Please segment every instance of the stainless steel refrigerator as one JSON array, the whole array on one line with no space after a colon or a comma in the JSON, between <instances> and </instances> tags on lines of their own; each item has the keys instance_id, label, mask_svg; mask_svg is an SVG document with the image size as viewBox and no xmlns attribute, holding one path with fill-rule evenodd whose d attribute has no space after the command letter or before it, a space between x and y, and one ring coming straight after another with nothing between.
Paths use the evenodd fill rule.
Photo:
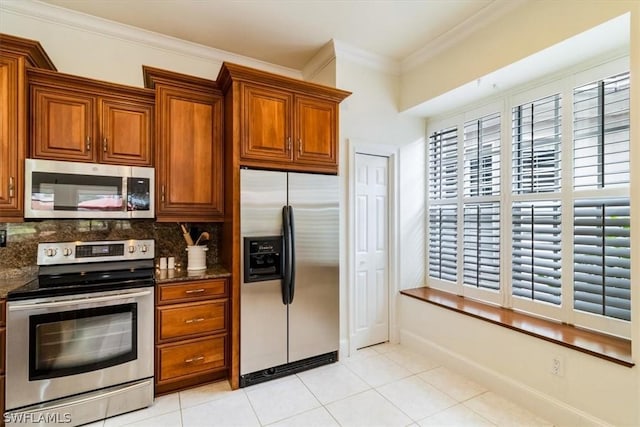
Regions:
<instances>
[{"instance_id":1,"label":"stainless steel refrigerator","mask_svg":"<svg viewBox=\"0 0 640 427\"><path fill-rule=\"evenodd\" d=\"M241 174L241 232L242 238L240 352L240 386L246 386L336 361L339 342L339 247L338 176L242 169Z\"/></svg>"}]
</instances>

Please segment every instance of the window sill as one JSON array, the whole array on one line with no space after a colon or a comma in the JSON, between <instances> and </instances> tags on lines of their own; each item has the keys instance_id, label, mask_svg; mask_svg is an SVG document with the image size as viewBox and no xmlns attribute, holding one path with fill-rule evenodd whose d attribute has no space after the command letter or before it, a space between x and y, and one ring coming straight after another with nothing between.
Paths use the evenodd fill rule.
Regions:
<instances>
[{"instance_id":1,"label":"window sill","mask_svg":"<svg viewBox=\"0 0 640 427\"><path fill-rule=\"evenodd\" d=\"M426 287L402 290L401 294L501 326L600 358L631 368L635 365L631 357L631 341L547 320L516 312L512 310L494 306L438 290Z\"/></svg>"}]
</instances>

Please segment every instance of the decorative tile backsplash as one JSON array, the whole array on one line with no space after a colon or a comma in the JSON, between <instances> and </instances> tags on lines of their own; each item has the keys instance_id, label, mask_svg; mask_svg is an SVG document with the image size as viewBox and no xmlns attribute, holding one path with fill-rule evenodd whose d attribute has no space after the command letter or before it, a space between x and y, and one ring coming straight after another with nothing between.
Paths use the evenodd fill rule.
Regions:
<instances>
[{"instance_id":1,"label":"decorative tile backsplash","mask_svg":"<svg viewBox=\"0 0 640 427\"><path fill-rule=\"evenodd\" d=\"M34 221L19 223L0 223L0 229L7 229L7 246L0 249L0 270L22 268L36 265L37 244L44 242L91 241L137 239L156 239L156 258L167 256L175 256L177 265L186 266L187 260L186 244L178 223L157 223L151 220L95 220L56 220ZM219 223L190 223L192 239L195 241L202 231L207 231L210 235L210 239L207 243L207 265L219 264L219 244L222 227Z\"/></svg>"}]
</instances>

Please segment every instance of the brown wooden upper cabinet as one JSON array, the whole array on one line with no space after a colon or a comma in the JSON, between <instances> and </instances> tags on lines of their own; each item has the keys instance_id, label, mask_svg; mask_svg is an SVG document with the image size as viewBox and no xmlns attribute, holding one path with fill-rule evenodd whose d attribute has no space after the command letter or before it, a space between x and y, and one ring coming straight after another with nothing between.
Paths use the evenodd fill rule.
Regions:
<instances>
[{"instance_id":1,"label":"brown wooden upper cabinet","mask_svg":"<svg viewBox=\"0 0 640 427\"><path fill-rule=\"evenodd\" d=\"M149 90L118 85L63 74L38 71L29 71L29 80L31 103L32 132L31 137L31 154L32 158L142 166L153 166L153 130L154 92Z\"/></svg>"},{"instance_id":2,"label":"brown wooden upper cabinet","mask_svg":"<svg viewBox=\"0 0 640 427\"><path fill-rule=\"evenodd\" d=\"M27 88L26 69L38 67L55 70L54 65L38 42L7 35L0 34L0 159L1 163L0 170L0 222L14 222L23 220L24 186L24 160L27 154L27 137L28 121L27 100L26 96Z\"/></svg>"},{"instance_id":3,"label":"brown wooden upper cabinet","mask_svg":"<svg viewBox=\"0 0 640 427\"><path fill-rule=\"evenodd\" d=\"M240 146L239 161L240 166L310 172L338 173L338 103L350 94L349 92L260 71L234 64L224 63L217 80L225 95L231 104L232 118L227 117L227 128L230 124L234 128L231 138Z\"/></svg>"},{"instance_id":4,"label":"brown wooden upper cabinet","mask_svg":"<svg viewBox=\"0 0 640 427\"><path fill-rule=\"evenodd\" d=\"M256 162L266 161L327 166L331 168L337 167L337 102L328 101L251 83L242 83L241 87L242 97L242 130L241 161Z\"/></svg>"},{"instance_id":5,"label":"brown wooden upper cabinet","mask_svg":"<svg viewBox=\"0 0 640 427\"><path fill-rule=\"evenodd\" d=\"M215 82L144 66L145 86L156 88L157 121L156 184L156 213L157 221L177 221L208 222L224 220L223 148L222 131L223 98Z\"/></svg>"}]
</instances>

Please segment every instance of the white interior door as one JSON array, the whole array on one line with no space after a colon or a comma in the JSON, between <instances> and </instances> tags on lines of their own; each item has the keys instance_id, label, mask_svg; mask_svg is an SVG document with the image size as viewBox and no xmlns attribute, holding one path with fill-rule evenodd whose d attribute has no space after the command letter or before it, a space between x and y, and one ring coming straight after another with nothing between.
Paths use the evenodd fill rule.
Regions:
<instances>
[{"instance_id":1,"label":"white interior door","mask_svg":"<svg viewBox=\"0 0 640 427\"><path fill-rule=\"evenodd\" d=\"M354 335L355 349L389 341L389 281L388 232L389 228L388 187L388 158L357 153L355 165L356 180L355 185L355 292Z\"/></svg>"}]
</instances>

